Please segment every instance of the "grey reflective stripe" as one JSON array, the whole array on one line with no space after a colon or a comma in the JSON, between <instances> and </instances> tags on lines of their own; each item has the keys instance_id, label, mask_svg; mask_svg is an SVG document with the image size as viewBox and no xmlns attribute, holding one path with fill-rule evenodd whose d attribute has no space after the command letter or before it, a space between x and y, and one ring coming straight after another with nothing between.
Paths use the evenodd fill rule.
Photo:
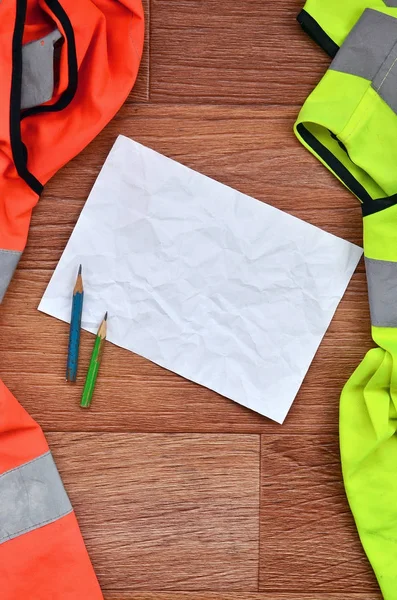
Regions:
<instances>
[{"instance_id":1,"label":"grey reflective stripe","mask_svg":"<svg viewBox=\"0 0 397 600\"><path fill-rule=\"evenodd\" d=\"M19 467L0 475L0 544L23 534L48 524L64 516L72 511L71 505L51 454L47 453Z\"/></svg>"},{"instance_id":2,"label":"grey reflective stripe","mask_svg":"<svg viewBox=\"0 0 397 600\"><path fill-rule=\"evenodd\" d=\"M397 0L383 0L386 5L390 7L397 7Z\"/></svg>"},{"instance_id":3,"label":"grey reflective stripe","mask_svg":"<svg viewBox=\"0 0 397 600\"><path fill-rule=\"evenodd\" d=\"M382 13L371 9L366 9L357 23L348 36L331 64L330 69L337 71L354 75L370 80L372 86L395 113L397 113L397 18ZM395 0L395 6L397 6L397 0Z\"/></svg>"},{"instance_id":4,"label":"grey reflective stripe","mask_svg":"<svg viewBox=\"0 0 397 600\"><path fill-rule=\"evenodd\" d=\"M396 114L397 112L397 55L397 44L395 44L387 59L379 70L371 85Z\"/></svg>"},{"instance_id":5,"label":"grey reflective stripe","mask_svg":"<svg viewBox=\"0 0 397 600\"><path fill-rule=\"evenodd\" d=\"M330 69L359 76L369 80L373 81L382 65L386 60L392 50L394 45L397 41L397 20L393 17L371 9L366 9L360 19L353 28L335 57L330 66Z\"/></svg>"},{"instance_id":6,"label":"grey reflective stripe","mask_svg":"<svg viewBox=\"0 0 397 600\"><path fill-rule=\"evenodd\" d=\"M22 253L21 252L4 250L0 249L0 304L2 300L10 282L19 260Z\"/></svg>"},{"instance_id":7,"label":"grey reflective stripe","mask_svg":"<svg viewBox=\"0 0 397 600\"><path fill-rule=\"evenodd\" d=\"M397 262L385 261L365 258L367 281L372 325L382 327L397 327Z\"/></svg>"},{"instance_id":8,"label":"grey reflective stripe","mask_svg":"<svg viewBox=\"0 0 397 600\"><path fill-rule=\"evenodd\" d=\"M21 99L21 108L24 109L38 106L51 99L54 91L54 45L62 36L59 30L57 29L46 36L37 40L24 45L22 48L22 76Z\"/></svg>"}]
</instances>

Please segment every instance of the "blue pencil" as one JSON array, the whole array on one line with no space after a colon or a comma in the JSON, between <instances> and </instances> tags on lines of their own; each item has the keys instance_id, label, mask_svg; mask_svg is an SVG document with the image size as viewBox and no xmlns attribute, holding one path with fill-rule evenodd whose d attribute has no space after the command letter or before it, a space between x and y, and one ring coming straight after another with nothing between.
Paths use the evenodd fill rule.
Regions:
<instances>
[{"instance_id":1,"label":"blue pencil","mask_svg":"<svg viewBox=\"0 0 397 600\"><path fill-rule=\"evenodd\" d=\"M69 339L68 353L66 375L66 381L75 382L77 378L77 373L79 350L82 314L84 294L82 275L82 266L80 265L76 282L73 293L72 309L71 316Z\"/></svg>"}]
</instances>

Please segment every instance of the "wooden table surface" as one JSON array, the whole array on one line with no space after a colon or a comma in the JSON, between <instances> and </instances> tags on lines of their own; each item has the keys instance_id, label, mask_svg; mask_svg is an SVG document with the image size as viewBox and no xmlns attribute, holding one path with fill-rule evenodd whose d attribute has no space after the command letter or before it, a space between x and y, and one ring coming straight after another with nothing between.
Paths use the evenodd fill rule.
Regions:
<instances>
[{"instance_id":1,"label":"wooden table surface","mask_svg":"<svg viewBox=\"0 0 397 600\"><path fill-rule=\"evenodd\" d=\"M356 199L296 141L291 128L302 104L328 65L328 58L301 30L295 19L301 0L146 0L147 42L138 82L125 106L91 145L51 180L34 214L27 248L0 312L0 376L45 431L76 512L106 600L380 600L377 583L361 547L344 493L338 455L338 406L340 389L371 344L365 276L361 262L283 427L120 348L108 344L92 410L83 412L77 407L83 381L72 387L64 382L68 326L36 311L37 306L103 162L118 133L123 133L205 174L358 244L362 241L360 210ZM93 336L82 334L81 373L87 366Z\"/></svg>"}]
</instances>

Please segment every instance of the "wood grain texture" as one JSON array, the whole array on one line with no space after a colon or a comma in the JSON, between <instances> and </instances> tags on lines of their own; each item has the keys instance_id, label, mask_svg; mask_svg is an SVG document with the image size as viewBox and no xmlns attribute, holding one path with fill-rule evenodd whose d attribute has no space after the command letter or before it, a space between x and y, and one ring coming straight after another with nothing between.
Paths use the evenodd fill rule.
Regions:
<instances>
[{"instance_id":1,"label":"wood grain texture","mask_svg":"<svg viewBox=\"0 0 397 600\"><path fill-rule=\"evenodd\" d=\"M125 134L213 178L356 243L362 244L361 217L357 201L295 138L291 130L302 103L325 71L330 60L301 30L295 20L304 0L273 1L267 0L145 0L146 44L137 84L119 113L90 146L50 181L34 214L27 248L0 312L0 376L45 430L73 502L107 600L380 600L377 585L364 555L343 492L337 444L339 394L343 385L371 344L367 294L363 263L358 269L322 343L288 417L282 427L238 405L126 351L107 344L92 408L84 413L78 406L83 380L73 387L64 382L68 326L35 310L117 133ZM94 337L82 333L80 375L87 367ZM259 437L261 433L261 465L259 461Z\"/></svg>"},{"instance_id":2,"label":"wood grain texture","mask_svg":"<svg viewBox=\"0 0 397 600\"><path fill-rule=\"evenodd\" d=\"M166 0L152 0L151 67L151 101L195 103L200 102L238 104L276 104L301 105L323 74L330 62L326 54L304 34L295 18L304 3L300 0L289 0L285 2L265 0L236 0L232 2L215 0L180 0L171 3Z\"/></svg>"},{"instance_id":3,"label":"wood grain texture","mask_svg":"<svg viewBox=\"0 0 397 600\"><path fill-rule=\"evenodd\" d=\"M180 593L176 592L168 593L150 593L142 592L121 594L116 592L116 593L105 594L105 600L380 600L379 594L357 593L330 593L303 594L272 592L268 593L264 592L258 593L242 592L220 593L196 592Z\"/></svg>"},{"instance_id":4,"label":"wood grain texture","mask_svg":"<svg viewBox=\"0 0 397 600\"><path fill-rule=\"evenodd\" d=\"M352 241L360 243L362 223L357 202L317 161L301 148L291 132L296 111L290 108L204 107L166 107L142 105L133 109L125 106L111 124L89 147L50 182L34 213L28 246L0 313L0 323L8 345L0 345L0 362L4 379L29 410L47 430L134 431L162 431L283 432L317 431L320 422L323 431L336 432L339 396L342 386L371 344L365 276L362 264L353 279L314 361L284 427L279 426L244 408L124 350L108 345L92 409L82 425L78 402L82 381L75 387L66 385L64 378L67 326L37 312L36 308L103 162L118 132L122 132L186 164L241 190ZM90 335L83 335L80 374L85 372L92 342ZM117 404L107 402L116 384L118 389ZM24 378L20 376L19 356L23 356ZM295 183L303 178L301 189ZM51 400L54 396L59 400L55 405Z\"/></svg>"},{"instance_id":5,"label":"wood grain texture","mask_svg":"<svg viewBox=\"0 0 397 600\"><path fill-rule=\"evenodd\" d=\"M375 577L362 549L348 505L343 486L337 436L322 435L320 422L318 435L304 436L289 436L287 443L283 436L261 436L261 552L260 589L283 592L287 589L303 593L307 591L322 593L338 592L342 594L362 590L381 600Z\"/></svg>"},{"instance_id":6,"label":"wood grain texture","mask_svg":"<svg viewBox=\"0 0 397 600\"><path fill-rule=\"evenodd\" d=\"M48 438L84 533L85 540L103 590L175 589L184 590L256 590L258 578L259 440L259 436L192 435L68 434L52 433Z\"/></svg>"},{"instance_id":7,"label":"wood grain texture","mask_svg":"<svg viewBox=\"0 0 397 600\"><path fill-rule=\"evenodd\" d=\"M123 107L115 118L88 148L61 170L47 185L43 196L34 212L28 246L21 268L54 268L57 262L102 165L118 134L122 133L182 163L222 182L323 228L357 243L362 241L362 220L358 201L310 154L301 146L292 131L297 112L296 108L254 107L171 106L136 105Z\"/></svg>"},{"instance_id":8,"label":"wood grain texture","mask_svg":"<svg viewBox=\"0 0 397 600\"><path fill-rule=\"evenodd\" d=\"M282 427L235 403L163 369L136 355L107 343L91 410L83 414L78 406L94 338L84 331L82 335L78 383L74 385L65 382L65 369L69 326L35 311L50 276L49 271L23 269L18 271L0 313L1 340L8 340L0 344L0 361L2 378L31 414L48 431L68 431L225 432L276 432L287 437L292 433L313 432L337 432L339 395L343 385L362 357L369 342L367 304L364 274L360 273L355 276L320 347L298 396L285 423Z\"/></svg>"}]
</instances>

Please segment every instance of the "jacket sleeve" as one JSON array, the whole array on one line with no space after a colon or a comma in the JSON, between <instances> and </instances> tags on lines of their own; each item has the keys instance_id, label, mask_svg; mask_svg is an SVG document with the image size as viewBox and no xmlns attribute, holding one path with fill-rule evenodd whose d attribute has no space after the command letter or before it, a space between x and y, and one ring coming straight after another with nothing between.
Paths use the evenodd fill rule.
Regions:
<instances>
[{"instance_id":1,"label":"jacket sleeve","mask_svg":"<svg viewBox=\"0 0 397 600\"><path fill-rule=\"evenodd\" d=\"M395 166L397 162L397 53L397 8L393 9L395 15L391 16L390 9L380 11L367 8L347 36L321 81L310 95L301 110L295 125L295 133L304 146L311 152L353 192L361 202L364 215L376 212L397 204L397 178Z\"/></svg>"},{"instance_id":2,"label":"jacket sleeve","mask_svg":"<svg viewBox=\"0 0 397 600\"><path fill-rule=\"evenodd\" d=\"M297 18L304 31L331 57L333 58L351 30L357 22L363 13L365 9L370 8L377 10L384 11L391 15L397 16L397 0L347 0L307 0L303 8Z\"/></svg>"}]
</instances>

